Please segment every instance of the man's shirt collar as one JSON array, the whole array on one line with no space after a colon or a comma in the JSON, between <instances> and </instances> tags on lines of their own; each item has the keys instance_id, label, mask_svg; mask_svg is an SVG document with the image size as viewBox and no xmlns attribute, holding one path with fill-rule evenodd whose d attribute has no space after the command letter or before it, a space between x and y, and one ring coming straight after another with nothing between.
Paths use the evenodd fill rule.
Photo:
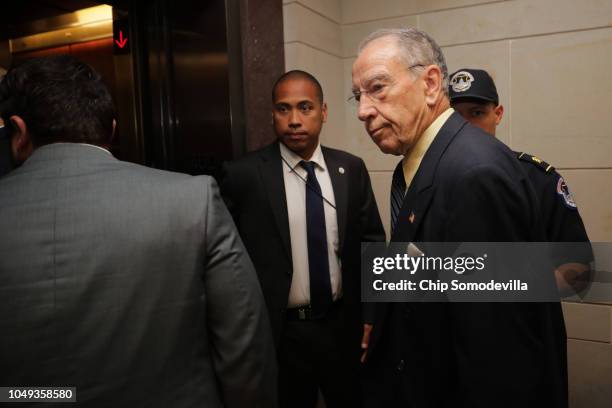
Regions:
<instances>
[{"instance_id":1,"label":"man's shirt collar","mask_svg":"<svg viewBox=\"0 0 612 408\"><path fill-rule=\"evenodd\" d=\"M298 167L300 162L304 160L299 155L292 151L286 146L281 142L279 142L280 148L280 153L287 166L288 166L287 171L288 172L294 171L296 167ZM320 143L319 143L314 151L312 157L307 161L313 162L320 168L327 171L326 167Z\"/></svg>"}]
</instances>

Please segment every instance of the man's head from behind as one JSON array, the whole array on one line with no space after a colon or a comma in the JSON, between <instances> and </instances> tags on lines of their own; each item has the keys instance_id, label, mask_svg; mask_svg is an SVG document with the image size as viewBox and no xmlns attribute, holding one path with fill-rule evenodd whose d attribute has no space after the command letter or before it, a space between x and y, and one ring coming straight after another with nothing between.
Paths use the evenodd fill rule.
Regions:
<instances>
[{"instance_id":1,"label":"man's head from behind","mask_svg":"<svg viewBox=\"0 0 612 408\"><path fill-rule=\"evenodd\" d=\"M43 145L59 142L78 143L87 143L102 146L108 146L112 139L115 123L115 111L110 93L98 74L90 67L71 56L64 55L29 60L18 66L10 69L0 84L0 113L5 123L10 129L12 136L12 150L17 161L23 161L31 154L32 150Z\"/></svg>"},{"instance_id":2,"label":"man's head from behind","mask_svg":"<svg viewBox=\"0 0 612 408\"><path fill-rule=\"evenodd\" d=\"M461 69L450 75L449 92L452 107L466 119L471 124L480 128L491 135L495 135L496 131L496 126L500 123L504 111L503 106L499 104L499 100L495 84L492 78L486 71L477 69Z\"/></svg>"},{"instance_id":3,"label":"man's head from behind","mask_svg":"<svg viewBox=\"0 0 612 408\"><path fill-rule=\"evenodd\" d=\"M369 135L383 152L399 155L404 154L413 147L427 127L448 107L447 89L448 83L448 75L444 56L440 48L432 38L420 30L410 29L384 29L373 32L361 43L358 57L353 66L352 73L352 97L358 105L358 117L364 124Z\"/></svg>"},{"instance_id":4,"label":"man's head from behind","mask_svg":"<svg viewBox=\"0 0 612 408\"><path fill-rule=\"evenodd\" d=\"M272 94L273 102L273 108L272 115L275 132L282 143L305 160L309 160L318 145L322 124L327 120L327 107L323 100L323 94L321 85L311 74L298 70L293 70L282 75L274 85Z\"/></svg>"}]
</instances>

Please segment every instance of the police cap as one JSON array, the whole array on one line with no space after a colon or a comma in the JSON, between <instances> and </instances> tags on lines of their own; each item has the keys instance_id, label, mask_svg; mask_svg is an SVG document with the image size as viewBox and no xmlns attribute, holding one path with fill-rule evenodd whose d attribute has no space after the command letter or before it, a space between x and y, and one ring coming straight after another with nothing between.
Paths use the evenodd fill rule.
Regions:
<instances>
[{"instance_id":1,"label":"police cap","mask_svg":"<svg viewBox=\"0 0 612 408\"><path fill-rule=\"evenodd\" d=\"M497 106L499 102L498 95L494 81L486 71L478 69L469 69L465 68L457 71L451 74L449 84L449 94L451 102L455 102L456 100L466 98L483 100L488 102L492 102Z\"/></svg>"}]
</instances>

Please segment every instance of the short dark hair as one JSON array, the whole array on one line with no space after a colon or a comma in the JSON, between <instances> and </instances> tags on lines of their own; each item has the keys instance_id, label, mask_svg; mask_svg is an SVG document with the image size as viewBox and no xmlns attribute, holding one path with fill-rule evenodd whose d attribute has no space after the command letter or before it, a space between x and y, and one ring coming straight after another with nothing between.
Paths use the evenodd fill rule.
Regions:
<instances>
[{"instance_id":1,"label":"short dark hair","mask_svg":"<svg viewBox=\"0 0 612 408\"><path fill-rule=\"evenodd\" d=\"M99 145L110 144L113 132L113 121L115 117L115 110L110 92L96 71L73 56L62 55L31 59L9 70L0 84L0 113L6 125L10 124L9 118L14 115L21 117L26 124L35 147L56 142L88 143Z\"/></svg>"},{"instance_id":2,"label":"short dark hair","mask_svg":"<svg viewBox=\"0 0 612 408\"><path fill-rule=\"evenodd\" d=\"M285 73L278 78L273 87L272 94L272 102L274 103L276 100L276 92L278 87L283 83L288 80L295 79L302 79L310 82L314 85L316 90L317 98L322 105L324 100L322 87L319 82L314 76L307 72L300 70L292 70Z\"/></svg>"}]
</instances>

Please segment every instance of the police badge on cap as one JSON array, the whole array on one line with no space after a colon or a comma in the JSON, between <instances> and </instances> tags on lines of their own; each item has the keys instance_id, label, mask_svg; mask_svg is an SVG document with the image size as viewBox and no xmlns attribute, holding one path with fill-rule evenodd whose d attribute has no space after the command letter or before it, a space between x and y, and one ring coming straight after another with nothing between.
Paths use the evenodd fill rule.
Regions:
<instances>
[{"instance_id":1,"label":"police badge on cap","mask_svg":"<svg viewBox=\"0 0 612 408\"><path fill-rule=\"evenodd\" d=\"M452 103L459 99L469 98L498 104L499 100L495 84L491 76L485 70L467 68L463 68L450 75L449 86L449 96Z\"/></svg>"},{"instance_id":2,"label":"police badge on cap","mask_svg":"<svg viewBox=\"0 0 612 408\"><path fill-rule=\"evenodd\" d=\"M450 83L453 91L458 92L463 92L469 89L471 85L474 80L474 76L470 72L464 71L460 71L455 73L450 80Z\"/></svg>"}]
</instances>

